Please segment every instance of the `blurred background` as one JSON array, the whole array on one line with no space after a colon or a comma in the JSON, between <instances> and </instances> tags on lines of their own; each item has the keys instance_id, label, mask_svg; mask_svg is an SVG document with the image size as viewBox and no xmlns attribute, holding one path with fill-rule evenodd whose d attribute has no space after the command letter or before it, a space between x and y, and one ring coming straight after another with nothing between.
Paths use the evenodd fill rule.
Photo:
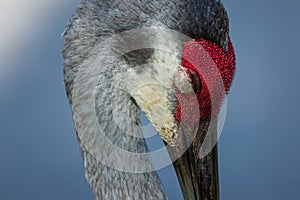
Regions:
<instances>
[{"instance_id":1,"label":"blurred background","mask_svg":"<svg viewBox=\"0 0 300 200\"><path fill-rule=\"evenodd\" d=\"M226 124L220 139L220 156L221 200L268 200L299 199L300 179L300 132L299 77L300 39L299 35L300 27L300 1L296 0L277 1L273 0L258 1L223 0L231 21L231 34L237 57L237 74L228 101ZM36 200L72 200L93 199L92 192L84 177L84 169L63 84L61 46L60 35L79 1L43 0L0 0L0 157L0 199L7 200L25 199ZM177 186L170 176L171 171L167 169L160 173L168 187L169 199L181 199Z\"/></svg>"}]
</instances>

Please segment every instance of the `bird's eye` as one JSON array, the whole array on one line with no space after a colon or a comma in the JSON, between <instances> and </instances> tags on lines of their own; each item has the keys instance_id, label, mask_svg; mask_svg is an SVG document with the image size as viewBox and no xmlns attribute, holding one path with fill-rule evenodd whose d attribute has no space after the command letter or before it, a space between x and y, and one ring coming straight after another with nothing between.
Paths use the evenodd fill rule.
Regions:
<instances>
[{"instance_id":1,"label":"bird's eye","mask_svg":"<svg viewBox=\"0 0 300 200\"><path fill-rule=\"evenodd\" d=\"M199 94L201 90L202 84L201 80L199 76L194 70L190 69L188 70L188 74L191 80L193 89L196 94Z\"/></svg>"}]
</instances>

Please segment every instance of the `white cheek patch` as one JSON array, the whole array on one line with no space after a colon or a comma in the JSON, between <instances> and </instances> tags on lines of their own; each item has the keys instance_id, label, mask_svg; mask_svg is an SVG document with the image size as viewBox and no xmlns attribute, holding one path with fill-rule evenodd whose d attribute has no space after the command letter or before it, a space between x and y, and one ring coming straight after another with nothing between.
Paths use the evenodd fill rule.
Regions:
<instances>
[{"instance_id":1,"label":"white cheek patch","mask_svg":"<svg viewBox=\"0 0 300 200\"><path fill-rule=\"evenodd\" d=\"M170 144L175 144L177 136L177 126L174 119L173 114L171 110L168 98L168 93L165 87L158 85L145 85L145 86L138 88L133 95L137 103L141 108L149 120L157 130L165 141Z\"/></svg>"},{"instance_id":2,"label":"white cheek patch","mask_svg":"<svg viewBox=\"0 0 300 200\"><path fill-rule=\"evenodd\" d=\"M164 141L171 145L175 144L177 137L177 126L175 122L174 115L172 107L174 106L171 100L169 99L176 98L176 96L172 97L172 93L169 91L173 89L172 87L173 79L167 76L168 68L161 65L144 65L142 73L138 70L141 73L138 73L133 69L128 70L127 76L128 80L126 84L131 96L135 99L136 103L140 106L142 110L152 124L160 134ZM156 76L153 76L153 71L156 71ZM152 70L156 68L158 70Z\"/></svg>"}]
</instances>

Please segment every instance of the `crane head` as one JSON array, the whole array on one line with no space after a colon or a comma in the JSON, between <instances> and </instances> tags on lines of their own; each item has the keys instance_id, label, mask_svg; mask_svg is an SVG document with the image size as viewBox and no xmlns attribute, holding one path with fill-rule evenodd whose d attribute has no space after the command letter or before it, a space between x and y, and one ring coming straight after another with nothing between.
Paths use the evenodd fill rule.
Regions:
<instances>
[{"instance_id":1,"label":"crane head","mask_svg":"<svg viewBox=\"0 0 300 200\"><path fill-rule=\"evenodd\" d=\"M191 130L191 127L196 127L200 120L205 120L213 115L217 115L220 109L221 104L230 87L234 75L235 67L235 58L234 51L229 37L227 51L225 51L218 45L205 39L193 40L189 40L182 43L182 48L179 55L172 55L164 52L163 57L158 53L153 53L152 61L156 62L158 60L163 64L148 66L142 66L141 69L130 69L127 75L129 79L128 83L131 88L131 94L137 104L142 110L159 133L164 141L170 145L175 146L182 123L186 132L190 131L192 132L198 130Z\"/></svg>"}]
</instances>

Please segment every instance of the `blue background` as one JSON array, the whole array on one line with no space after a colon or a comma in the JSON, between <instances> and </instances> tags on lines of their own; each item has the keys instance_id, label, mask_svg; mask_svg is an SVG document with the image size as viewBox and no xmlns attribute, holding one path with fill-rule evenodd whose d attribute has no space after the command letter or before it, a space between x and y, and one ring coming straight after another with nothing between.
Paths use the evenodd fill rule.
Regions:
<instances>
[{"instance_id":1,"label":"blue background","mask_svg":"<svg viewBox=\"0 0 300 200\"><path fill-rule=\"evenodd\" d=\"M300 1L296 0L277 1L273 0L258 1L225 0L224 3L231 20L231 34L237 57L237 75L230 93L228 102L226 123L220 139L220 160L221 194L222 200L268 200L299 199L300 179L299 171L300 167L300 134L299 77L300 39L299 35L300 27ZM77 143L70 110L64 90L62 74L62 58L60 53L61 45L60 35L79 1L77 0L56 9L43 24L37 27L35 37L18 49L10 63L11 66L19 66L12 77L0 87L0 199L7 200L26 199L35 200L39 199L72 200L92 199L93 195L84 177L84 171L80 151ZM171 199L180 199L176 181L172 171L166 170L161 173Z\"/></svg>"}]
</instances>

